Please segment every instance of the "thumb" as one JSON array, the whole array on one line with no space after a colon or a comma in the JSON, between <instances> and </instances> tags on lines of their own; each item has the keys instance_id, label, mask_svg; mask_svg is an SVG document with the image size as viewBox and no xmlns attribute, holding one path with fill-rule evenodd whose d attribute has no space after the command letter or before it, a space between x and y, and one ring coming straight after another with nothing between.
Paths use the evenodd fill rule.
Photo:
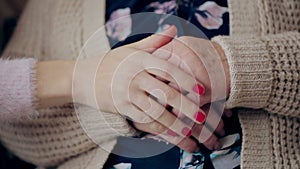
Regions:
<instances>
[{"instance_id":1,"label":"thumb","mask_svg":"<svg viewBox=\"0 0 300 169\"><path fill-rule=\"evenodd\" d=\"M129 45L130 46L140 50L143 50L150 53L154 52L154 51L170 42L177 34L177 28L173 25L174 26L170 26L169 28L165 30L160 33L152 35L144 39Z\"/></svg>"}]
</instances>

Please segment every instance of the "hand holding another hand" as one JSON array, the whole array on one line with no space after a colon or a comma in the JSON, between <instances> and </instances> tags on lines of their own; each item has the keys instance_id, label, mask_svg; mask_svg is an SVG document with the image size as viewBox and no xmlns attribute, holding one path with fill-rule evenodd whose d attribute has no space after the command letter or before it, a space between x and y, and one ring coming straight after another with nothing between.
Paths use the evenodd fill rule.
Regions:
<instances>
[{"instance_id":1,"label":"hand holding another hand","mask_svg":"<svg viewBox=\"0 0 300 169\"><path fill-rule=\"evenodd\" d=\"M206 120L206 115L204 111L199 108L199 104L189 99L182 93L171 86L165 83L165 81L170 81L178 86L186 92L190 93L194 93L198 96L204 94L196 90L203 86L196 81L195 78L184 71L163 59L151 56L157 49L169 43L176 34L176 28L171 28L162 35L157 34L136 43L121 47L108 52L106 57L89 59L80 62L77 66L84 68L77 72L78 77L73 86L77 89L75 95L75 102L77 102L95 107L103 111L122 114L132 121L137 128L155 134L159 134L168 141L188 151L198 151L198 147L194 140L189 137L194 136L199 134L203 127L202 123ZM219 145L217 137L209 132L204 132L205 137L196 137L210 149L217 149ZM195 122L198 125L197 132L191 132ZM173 108L172 112L166 109L165 105L169 105ZM176 112L180 112L182 118L178 118ZM220 132L222 133L222 124L220 124Z\"/></svg>"},{"instance_id":2,"label":"hand holding another hand","mask_svg":"<svg viewBox=\"0 0 300 169\"><path fill-rule=\"evenodd\" d=\"M166 60L182 70L188 73L204 86L195 86L193 89L194 92L190 92L186 91L175 82L169 79L168 84L179 91L185 94L188 98L190 100L201 107L206 116L205 126L197 124L193 126L192 135L209 149L217 149L218 145L217 136L223 136L225 132L223 128L224 124L221 118L223 114L228 117L233 113L229 110L225 110L223 113L224 108L224 102L229 93L229 73L227 59L220 46L213 42L199 38L189 37L180 37L173 40L169 43L155 51L153 55L158 58ZM183 112L179 112L175 108L170 111L183 120L185 117ZM149 131L146 125L135 124L140 130ZM181 147L188 147L188 143L184 142L179 143Z\"/></svg>"}]
</instances>

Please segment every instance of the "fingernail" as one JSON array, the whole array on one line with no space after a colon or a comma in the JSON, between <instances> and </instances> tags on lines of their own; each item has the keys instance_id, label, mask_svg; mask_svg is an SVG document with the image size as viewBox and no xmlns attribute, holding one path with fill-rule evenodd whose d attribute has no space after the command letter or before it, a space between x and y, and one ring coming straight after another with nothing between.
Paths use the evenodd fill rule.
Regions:
<instances>
[{"instance_id":1,"label":"fingernail","mask_svg":"<svg viewBox=\"0 0 300 169\"><path fill-rule=\"evenodd\" d=\"M205 91L204 87L202 85L198 84L194 86L193 91L199 94L199 95L203 95Z\"/></svg>"},{"instance_id":2,"label":"fingernail","mask_svg":"<svg viewBox=\"0 0 300 169\"><path fill-rule=\"evenodd\" d=\"M196 122L197 120L199 123L203 123L205 121L206 117L206 115L202 112L197 112L195 115Z\"/></svg>"},{"instance_id":3,"label":"fingernail","mask_svg":"<svg viewBox=\"0 0 300 169\"><path fill-rule=\"evenodd\" d=\"M169 129L167 132L167 134L174 137L178 136L177 133L176 133L173 131Z\"/></svg>"},{"instance_id":4,"label":"fingernail","mask_svg":"<svg viewBox=\"0 0 300 169\"><path fill-rule=\"evenodd\" d=\"M189 137L193 134L192 133L191 129L190 129L186 127L185 126L182 130L182 134L188 137Z\"/></svg>"}]
</instances>

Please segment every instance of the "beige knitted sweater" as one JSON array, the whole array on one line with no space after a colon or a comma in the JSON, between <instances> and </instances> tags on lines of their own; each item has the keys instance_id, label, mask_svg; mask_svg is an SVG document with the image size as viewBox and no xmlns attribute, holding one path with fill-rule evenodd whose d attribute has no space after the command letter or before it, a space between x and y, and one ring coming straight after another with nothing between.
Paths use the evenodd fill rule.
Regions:
<instances>
[{"instance_id":1,"label":"beige knitted sweater","mask_svg":"<svg viewBox=\"0 0 300 169\"><path fill-rule=\"evenodd\" d=\"M244 107L238 109L243 132L242 159L242 168L300 168L300 32L300 0L229 0L230 18L230 37L216 37L212 39L222 46L228 58L231 76L231 92L227 104L228 108ZM73 106L67 105L62 107L54 107L34 112L32 118L13 122L7 121L0 121L0 133L1 141L15 154L25 160L40 166L58 166L63 169L80 169L84 168L95 169L101 168L108 156L110 149L114 146L116 134L130 135L135 134L123 118L117 115L103 112L98 112L80 105L76 107L84 112L84 116L77 117ZM40 60L67 59L75 59L80 53L87 57L94 57L110 49L104 31L97 32L90 41L88 47L83 48L84 44L94 32L104 24L105 0L30 0L27 5L21 17L13 37L6 49L3 57L34 57ZM97 142L105 145L106 150L96 144L91 138L96 138ZM88 126L83 127L79 121L85 121Z\"/></svg>"}]
</instances>

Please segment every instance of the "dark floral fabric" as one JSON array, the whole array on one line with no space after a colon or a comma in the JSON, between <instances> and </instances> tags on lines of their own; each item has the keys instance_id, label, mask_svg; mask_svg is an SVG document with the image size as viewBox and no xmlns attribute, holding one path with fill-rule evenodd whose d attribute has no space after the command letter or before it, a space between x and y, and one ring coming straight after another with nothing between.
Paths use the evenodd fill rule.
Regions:
<instances>
[{"instance_id":1,"label":"dark floral fabric","mask_svg":"<svg viewBox=\"0 0 300 169\"><path fill-rule=\"evenodd\" d=\"M175 22L169 17L172 15L177 16L196 26L209 39L217 35L229 35L229 14L226 0L216 0L212 1L202 0L159 0L155 1L151 0L107 0L106 13L106 25L107 35L112 46L116 47L137 41L149 35L141 36L137 38L132 38L131 33L138 27L144 28L140 21L136 21L130 17L130 15L143 12L153 12L159 16L156 21L151 20L151 32L159 32L167 28L171 25L177 26L179 32L183 26L182 23ZM189 35L189 32L182 32L178 35ZM114 22L117 18L123 18L117 21L119 22ZM144 18L145 22L147 22L147 18Z\"/></svg>"}]
</instances>

